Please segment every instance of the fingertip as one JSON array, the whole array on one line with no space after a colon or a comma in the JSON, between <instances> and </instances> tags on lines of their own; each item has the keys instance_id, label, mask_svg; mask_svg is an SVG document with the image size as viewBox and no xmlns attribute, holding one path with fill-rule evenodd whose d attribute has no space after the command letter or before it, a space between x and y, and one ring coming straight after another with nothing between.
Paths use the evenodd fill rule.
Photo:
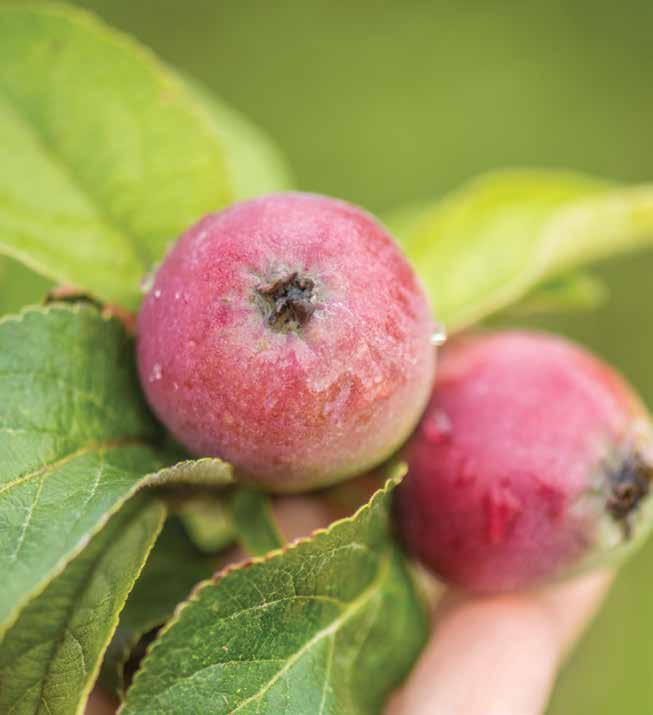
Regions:
<instances>
[{"instance_id":1,"label":"fingertip","mask_svg":"<svg viewBox=\"0 0 653 715\"><path fill-rule=\"evenodd\" d=\"M434 634L403 689L388 704L387 715L431 715L436 712L451 715L467 715L481 712L485 715L535 715L545 708L563 654L595 613L613 578L611 572L596 572L574 581L537 592L475 598L451 591L442 601L437 611Z\"/></svg>"}]
</instances>

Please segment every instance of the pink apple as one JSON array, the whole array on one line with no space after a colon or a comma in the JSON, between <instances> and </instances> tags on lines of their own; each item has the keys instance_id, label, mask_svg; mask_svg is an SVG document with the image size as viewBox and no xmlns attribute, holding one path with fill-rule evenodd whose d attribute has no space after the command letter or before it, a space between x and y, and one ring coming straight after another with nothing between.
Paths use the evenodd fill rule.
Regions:
<instances>
[{"instance_id":1,"label":"pink apple","mask_svg":"<svg viewBox=\"0 0 653 715\"><path fill-rule=\"evenodd\" d=\"M242 477L277 491L293 491L329 484L369 469L392 454L411 434L428 400L435 369L435 352L430 340L434 327L426 297L410 265L385 229L367 213L340 200L288 192L238 204L202 220L181 237L160 266L138 317L138 357L141 380L150 406L175 437L195 455L216 455L236 465Z\"/></svg>"}]
</instances>

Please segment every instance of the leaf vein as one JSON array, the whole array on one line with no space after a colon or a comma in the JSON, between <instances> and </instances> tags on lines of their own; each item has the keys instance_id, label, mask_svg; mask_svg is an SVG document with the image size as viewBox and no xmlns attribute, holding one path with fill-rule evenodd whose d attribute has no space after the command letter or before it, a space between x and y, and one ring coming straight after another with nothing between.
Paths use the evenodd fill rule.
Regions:
<instances>
[{"instance_id":1,"label":"leaf vein","mask_svg":"<svg viewBox=\"0 0 653 715\"><path fill-rule=\"evenodd\" d=\"M379 567L379 571L376 577L360 595L348 605L348 609L325 628L317 632L311 639L286 661L285 666L269 680L269 682L255 693L240 703L229 715L234 715L250 703L261 697L307 652L323 639L332 636L354 615L365 606L368 601L375 596L378 585L382 582L388 571L391 557L386 553Z\"/></svg>"},{"instance_id":2,"label":"leaf vein","mask_svg":"<svg viewBox=\"0 0 653 715\"><path fill-rule=\"evenodd\" d=\"M147 444L143 438L130 437L102 442L94 442L64 456L54 462L43 466L27 474L21 476L5 484L0 487L0 495L26 482L41 476L46 477L65 465L79 457L97 453L101 453L110 449L137 444Z\"/></svg>"}]
</instances>

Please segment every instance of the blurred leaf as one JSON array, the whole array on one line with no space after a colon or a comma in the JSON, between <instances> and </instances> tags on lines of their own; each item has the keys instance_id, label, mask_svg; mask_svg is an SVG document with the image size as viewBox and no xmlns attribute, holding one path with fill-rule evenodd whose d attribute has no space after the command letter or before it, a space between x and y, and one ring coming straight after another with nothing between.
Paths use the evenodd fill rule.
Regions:
<instances>
[{"instance_id":1,"label":"blurred leaf","mask_svg":"<svg viewBox=\"0 0 653 715\"><path fill-rule=\"evenodd\" d=\"M0 250L21 260L40 273L87 290L104 300L133 308L140 302L139 280L163 256L168 245L205 213L220 209L237 198L285 186L286 178L281 158L258 131L216 100L210 100L210 111L202 109L178 79L135 42L111 30L88 14L62 6L0 7L0 145Z\"/></svg>"},{"instance_id":2,"label":"blurred leaf","mask_svg":"<svg viewBox=\"0 0 653 715\"><path fill-rule=\"evenodd\" d=\"M284 543L275 523L271 512L269 498L263 493L257 490L247 488L243 488L236 491L231 500L231 509L234 526L237 537L245 550L252 556L263 555L270 551L281 548Z\"/></svg>"},{"instance_id":3,"label":"blurred leaf","mask_svg":"<svg viewBox=\"0 0 653 715\"><path fill-rule=\"evenodd\" d=\"M206 553L214 553L224 548L234 541L235 535L231 517L229 510L223 501L217 496L202 495L196 498L185 500L177 510L177 514L183 523L190 538L197 548Z\"/></svg>"},{"instance_id":4,"label":"blurred leaf","mask_svg":"<svg viewBox=\"0 0 653 715\"><path fill-rule=\"evenodd\" d=\"M0 315L19 311L23 307L30 304L37 304L41 302L51 287L51 282L16 261L0 255Z\"/></svg>"},{"instance_id":5,"label":"blurred leaf","mask_svg":"<svg viewBox=\"0 0 653 715\"><path fill-rule=\"evenodd\" d=\"M110 676L117 691L122 692L124 685L123 668L133 649L141 638L150 631L162 625L172 614L177 605L187 597L194 585L212 575L217 564L216 557L202 554L192 544L180 520L173 516L166 523L139 578L134 587L120 616L118 628L108 649L104 667L106 671L111 671Z\"/></svg>"},{"instance_id":6,"label":"blurred leaf","mask_svg":"<svg viewBox=\"0 0 653 715\"><path fill-rule=\"evenodd\" d=\"M389 223L403 240L405 250L416 266L427 288L437 315L452 330L461 329L523 298L535 285L552 276L573 269L579 265L646 244L653 240L653 186L619 188L605 182L569 172L537 171L504 171L483 176L429 209L400 212Z\"/></svg>"},{"instance_id":7,"label":"blurred leaf","mask_svg":"<svg viewBox=\"0 0 653 715\"><path fill-rule=\"evenodd\" d=\"M160 447L160 429L148 411L141 396L133 359L133 346L120 321L103 319L94 308L79 306L32 309L0 321L0 495L0 569L6 581L0 595L0 626L10 624L26 601L44 588L85 545L132 493L143 486L182 482L219 485L231 480L230 468L218 460L200 460L166 468L170 455Z\"/></svg>"},{"instance_id":8,"label":"blurred leaf","mask_svg":"<svg viewBox=\"0 0 653 715\"><path fill-rule=\"evenodd\" d=\"M290 169L282 153L262 131L245 117L222 101L196 80L184 76L183 79L188 89L211 115L226 152L225 157L229 169L235 196L239 200L290 189L294 183Z\"/></svg>"},{"instance_id":9,"label":"blurred leaf","mask_svg":"<svg viewBox=\"0 0 653 715\"><path fill-rule=\"evenodd\" d=\"M578 311L586 311L595 309L608 299L609 292L606 284L593 275L588 273L578 271L547 280L539 284L522 299L489 319L501 321L505 319L531 317L539 314L552 313L564 313Z\"/></svg>"},{"instance_id":10,"label":"blurred leaf","mask_svg":"<svg viewBox=\"0 0 653 715\"><path fill-rule=\"evenodd\" d=\"M118 621L118 615L144 563L165 518L165 507L159 502L140 499L129 504L111 518L103 530L97 534L73 561L23 611L18 620L5 635L0 650L0 712L16 715L43 713L51 715L66 715L79 711L92 687L104 652Z\"/></svg>"},{"instance_id":11,"label":"blurred leaf","mask_svg":"<svg viewBox=\"0 0 653 715\"><path fill-rule=\"evenodd\" d=\"M428 629L423 604L417 596L401 556L388 534L390 498L395 482L391 481L354 515L279 552L230 569L198 587L151 648L127 695L123 715L198 713L246 713L298 715L357 715L377 713L387 694L403 679L424 644Z\"/></svg>"}]
</instances>

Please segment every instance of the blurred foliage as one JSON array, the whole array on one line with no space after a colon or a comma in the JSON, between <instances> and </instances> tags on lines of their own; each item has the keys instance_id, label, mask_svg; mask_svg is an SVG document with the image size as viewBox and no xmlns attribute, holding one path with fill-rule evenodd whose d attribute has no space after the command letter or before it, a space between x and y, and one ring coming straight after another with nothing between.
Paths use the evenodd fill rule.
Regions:
<instances>
[{"instance_id":1,"label":"blurred foliage","mask_svg":"<svg viewBox=\"0 0 653 715\"><path fill-rule=\"evenodd\" d=\"M609 3L605 0L560 0L538 4L504 0L471 0L465 3L417 0L331 0L291 0L281 3L247 0L140 0L90 0L82 3L155 48L162 57L201 80L268 131L290 158L299 188L339 195L378 211L432 199L482 171L512 165L571 168L614 179L646 181L653 177L653 94L650 87L653 68L653 4L648 0ZM653 542L627 565L599 618L563 673L548 715L649 713L653 699L653 638ZM618 365L653 405L653 337L649 291L653 259L650 254L613 261L597 269L612 298L595 312L538 318L530 323L575 337Z\"/></svg>"},{"instance_id":2,"label":"blurred foliage","mask_svg":"<svg viewBox=\"0 0 653 715\"><path fill-rule=\"evenodd\" d=\"M39 303L44 299L52 284L49 280L35 273L13 259L6 257L0 257L0 315L16 312L25 305Z\"/></svg>"}]
</instances>

